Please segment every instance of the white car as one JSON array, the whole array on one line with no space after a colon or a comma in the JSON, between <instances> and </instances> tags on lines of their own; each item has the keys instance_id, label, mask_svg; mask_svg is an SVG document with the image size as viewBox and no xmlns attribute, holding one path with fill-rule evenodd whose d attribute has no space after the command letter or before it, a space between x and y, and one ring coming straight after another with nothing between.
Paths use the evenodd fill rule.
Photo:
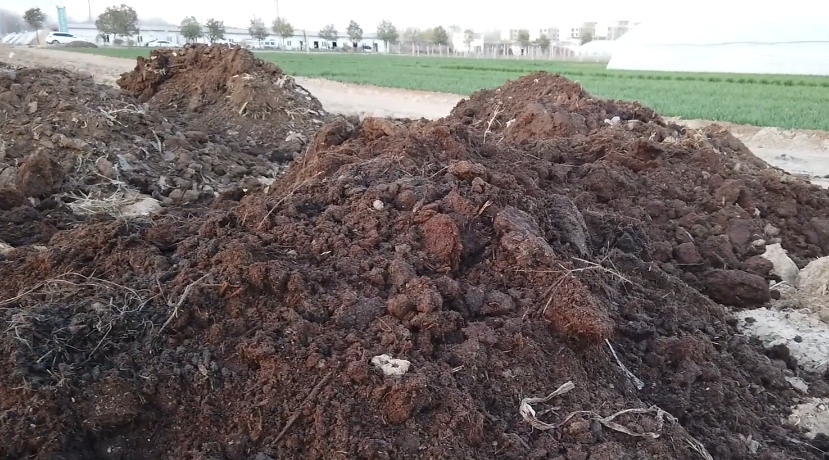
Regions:
<instances>
[{"instance_id":1,"label":"white car","mask_svg":"<svg viewBox=\"0 0 829 460\"><path fill-rule=\"evenodd\" d=\"M147 47L173 47L176 46L172 43L166 40L151 40L144 45Z\"/></svg>"},{"instance_id":2,"label":"white car","mask_svg":"<svg viewBox=\"0 0 829 460\"><path fill-rule=\"evenodd\" d=\"M81 41L88 41L85 39L69 33L61 32L50 32L45 39L46 43L54 45L59 44L67 44L72 42Z\"/></svg>"}]
</instances>

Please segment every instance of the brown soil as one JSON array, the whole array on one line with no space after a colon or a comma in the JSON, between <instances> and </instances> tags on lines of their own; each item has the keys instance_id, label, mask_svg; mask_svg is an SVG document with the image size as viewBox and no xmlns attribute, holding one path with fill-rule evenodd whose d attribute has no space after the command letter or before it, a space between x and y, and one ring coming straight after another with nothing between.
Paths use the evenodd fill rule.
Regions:
<instances>
[{"instance_id":1,"label":"brown soil","mask_svg":"<svg viewBox=\"0 0 829 460\"><path fill-rule=\"evenodd\" d=\"M819 209L826 209L828 193L763 165L725 132L684 130L635 105L594 100L562 77L534 74L461 102L449 117L431 123L368 118L356 127L342 120L323 126L305 156L265 194L226 193L208 209L170 210L147 221L102 222L55 234L44 252L14 251L0 265L1 310L7 325L0 339L0 458L353 459L700 459L694 438L716 459L819 459L821 453L794 428L779 424L797 395L784 378L790 370L782 359L764 356L738 332L727 310L692 287L705 282L720 300L745 306L769 295L763 277L742 271L757 251L749 247L754 237L777 238L798 258L827 254ZM634 437L609 428L598 419L622 410L654 407L667 411L659 438ZM568 380L576 389L535 407L539 419L561 426L546 432L534 428L518 413L521 398L546 396ZM370 363L380 353L411 361L413 367L402 377L383 376ZM613 420L635 433L660 431L657 416L627 414ZM640 391L618 366L607 344L645 385ZM815 396L829 393L825 379L806 375ZM742 283L731 292L717 287L733 279ZM760 443L759 452L750 450L749 438ZM620 116L619 127L603 122Z\"/></svg>"},{"instance_id":2,"label":"brown soil","mask_svg":"<svg viewBox=\"0 0 829 460\"><path fill-rule=\"evenodd\" d=\"M248 50L240 47L216 46L193 44L180 49L154 49L148 59L139 56L135 69L131 72L123 74L117 83L120 87L164 113L175 114L188 113L192 125L209 132L223 132L227 140L242 151L260 154L270 154L289 139L292 134L305 138L311 137L328 118L319 101L276 66L258 59Z\"/></svg>"},{"instance_id":3,"label":"brown soil","mask_svg":"<svg viewBox=\"0 0 829 460\"><path fill-rule=\"evenodd\" d=\"M764 252L765 243L781 242L802 269L809 259L829 254L829 192L795 178L755 157L743 144L717 125L699 131L667 123L649 109L631 104L590 99L575 83L524 78L496 90L480 92L456 106L450 119L458 120L475 130L489 130L487 142L516 144L525 152L521 162L527 171L520 181L534 183L542 189L560 188L577 203L590 227L610 234L593 239L593 245L619 249L657 263L664 271L728 304L741 305L768 300L768 294L756 291L744 299L734 291L731 297L717 294L722 285L710 282L712 278L762 285L761 281L733 271L745 269L747 261ZM620 127L611 127L606 120L618 115ZM621 217L608 218L609 210Z\"/></svg>"},{"instance_id":4,"label":"brown soil","mask_svg":"<svg viewBox=\"0 0 829 460\"><path fill-rule=\"evenodd\" d=\"M104 199L124 190L136 191L153 196L166 204L210 200L218 193L243 187L253 189L261 186L258 178L275 178L282 174L295 154L299 154L312 135L317 114L281 114L295 119L285 126L273 125L272 132L286 132L304 126L290 141L258 152L243 153L237 135L224 130L201 131L192 120L193 113L163 115L121 90L93 83L91 78L59 69L15 68L3 65L0 69L0 163L0 189L16 190L34 201L22 203L23 208L0 210L0 224L5 227L0 242L45 242L57 228L67 228L64 224L47 224L55 213L67 217L71 214L65 204L86 197ZM50 214L41 216L41 200L47 200ZM274 107L272 122L280 122L277 112L291 107ZM319 108L319 103L313 99L305 104ZM222 92L212 98L223 98L226 93ZM295 91L287 86L282 92Z\"/></svg>"}]
</instances>

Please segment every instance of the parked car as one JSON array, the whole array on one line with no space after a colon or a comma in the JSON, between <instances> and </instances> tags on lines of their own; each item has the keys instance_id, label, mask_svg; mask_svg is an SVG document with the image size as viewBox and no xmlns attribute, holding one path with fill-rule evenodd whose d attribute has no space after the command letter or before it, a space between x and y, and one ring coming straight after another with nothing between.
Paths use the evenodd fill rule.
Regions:
<instances>
[{"instance_id":1,"label":"parked car","mask_svg":"<svg viewBox=\"0 0 829 460\"><path fill-rule=\"evenodd\" d=\"M67 44L72 42L81 41L89 41L84 38L69 33L61 32L52 32L47 35L45 42L53 45L62 44Z\"/></svg>"},{"instance_id":2,"label":"parked car","mask_svg":"<svg viewBox=\"0 0 829 460\"><path fill-rule=\"evenodd\" d=\"M171 47L175 46L174 44L166 40L151 40L144 45L147 47Z\"/></svg>"}]
</instances>

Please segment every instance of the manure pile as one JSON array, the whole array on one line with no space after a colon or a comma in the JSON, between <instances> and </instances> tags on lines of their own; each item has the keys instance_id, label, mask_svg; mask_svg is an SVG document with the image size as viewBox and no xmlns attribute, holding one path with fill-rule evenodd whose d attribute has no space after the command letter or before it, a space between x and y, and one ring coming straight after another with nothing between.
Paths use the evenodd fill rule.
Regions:
<instances>
[{"instance_id":1,"label":"manure pile","mask_svg":"<svg viewBox=\"0 0 829 460\"><path fill-rule=\"evenodd\" d=\"M224 142L233 149L256 155L286 156L301 152L298 146L305 143L328 118L319 101L276 66L256 58L248 50L237 47L190 44L181 49L158 49L151 52L148 59L139 56L135 69L123 75L116 83L126 91L162 113L172 116L187 112L191 127L222 134Z\"/></svg>"},{"instance_id":2,"label":"manure pile","mask_svg":"<svg viewBox=\"0 0 829 460\"><path fill-rule=\"evenodd\" d=\"M221 73L204 72L176 64L178 71L151 73L164 81L153 80L151 89L158 94L148 102L125 91L93 83L91 77L56 69L0 67L0 197L0 240L13 246L46 242L57 229L65 229L73 218L67 204L83 215L103 210L116 215L145 195L168 205L210 200L220 193L240 188L253 189L283 174L293 155L302 151L321 123L330 118L313 97L287 77L281 77L281 86L267 85L264 75L282 75L277 67L256 62L248 51L196 47L185 50L186 62L224 71L225 85L217 79ZM268 135L274 146L254 151L243 147L250 138L239 139L239 133L228 129L210 130L204 123L204 113L183 110L162 112L156 109L165 94L188 94L205 102L200 108L217 117L236 99L228 98L228 88L235 88L253 101L278 101L265 121L250 119L250 127L276 120ZM121 81L150 83L142 65L138 69L123 76ZM164 51L153 51L153 63L163 61ZM204 83L197 93L188 85L194 82ZM135 91L135 85L125 84L125 89ZM251 114L236 115L243 121Z\"/></svg>"},{"instance_id":3,"label":"manure pile","mask_svg":"<svg viewBox=\"0 0 829 460\"><path fill-rule=\"evenodd\" d=\"M0 313L5 321L0 341L0 458L140 458L262 460L277 459L818 459L823 445L780 423L798 397L785 378L792 373L781 359L770 359L735 328L737 322L723 305L756 306L773 296L759 240L780 241L798 263L829 253L828 194L761 162L725 131L688 129L666 123L650 109L633 104L595 99L562 77L538 72L461 102L448 117L431 122L368 118L355 125L342 118L323 125L291 168L265 191L226 193L201 206L172 207L148 218L93 221L53 234L42 249L12 249L0 265ZM156 53L120 82L138 91L138 73L164 69L137 97L149 102L141 121L176 104L181 117L169 129L191 120L222 146L221 114L238 113L233 87L209 84L231 97L212 99L162 87L175 83L179 69L198 69L211 82L207 54L222 56L220 70L268 82L246 56L238 67L223 64L244 51L192 48L180 55ZM814 394L825 396L829 387L820 377L805 376ZM269 120L253 117L242 131L258 136ZM258 97L251 116L278 107ZM57 145L67 121L50 124ZM246 120L228 118L229 130Z\"/></svg>"}]
</instances>

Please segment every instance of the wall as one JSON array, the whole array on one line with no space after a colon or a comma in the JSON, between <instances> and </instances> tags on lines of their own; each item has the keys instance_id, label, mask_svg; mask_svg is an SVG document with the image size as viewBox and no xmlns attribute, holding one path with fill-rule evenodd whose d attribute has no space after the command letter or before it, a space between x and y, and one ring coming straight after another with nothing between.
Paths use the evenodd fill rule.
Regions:
<instances>
[{"instance_id":1,"label":"wall","mask_svg":"<svg viewBox=\"0 0 829 460\"><path fill-rule=\"evenodd\" d=\"M136 41L136 46L140 46L152 40L167 40L178 46L184 45L186 41L179 33L178 27L172 26L167 27L161 26L146 26L140 28L140 34L132 39ZM312 50L340 50L344 48L353 49L353 44L348 37L340 37L334 42L326 42L316 33L310 33L306 36ZM301 30L297 30L294 36L284 38L274 35L270 35L264 40L276 48L280 48L284 41L284 49L290 51L304 50L303 42L306 39ZM69 32L103 46L113 45L111 38L109 43L105 43L99 36L98 32L94 25L84 24L68 24ZM239 28L226 28L224 43L230 42L240 44L254 42L247 30ZM363 46L367 47L373 52L385 53L387 51L384 42L375 38L372 33L363 38L358 43L358 50L363 50ZM204 43L208 42L205 37L197 41ZM140 36L140 43L137 42Z\"/></svg>"},{"instance_id":2,"label":"wall","mask_svg":"<svg viewBox=\"0 0 829 460\"><path fill-rule=\"evenodd\" d=\"M136 46L140 46L152 40L168 40L175 44L183 44L184 40L178 33L178 27L171 26L166 28L156 27L141 28L139 35L132 37L136 44ZM92 25L86 25L68 24L68 33L78 36L95 43L99 45L113 45L113 39L125 39L121 37L110 37L110 41L106 42L100 37L97 29Z\"/></svg>"},{"instance_id":3,"label":"wall","mask_svg":"<svg viewBox=\"0 0 829 460\"><path fill-rule=\"evenodd\" d=\"M466 34L463 32L455 32L450 34L450 44L456 53L465 53L469 52L474 53L482 53L484 49L484 33L474 33L472 42L467 46L466 40Z\"/></svg>"}]
</instances>

